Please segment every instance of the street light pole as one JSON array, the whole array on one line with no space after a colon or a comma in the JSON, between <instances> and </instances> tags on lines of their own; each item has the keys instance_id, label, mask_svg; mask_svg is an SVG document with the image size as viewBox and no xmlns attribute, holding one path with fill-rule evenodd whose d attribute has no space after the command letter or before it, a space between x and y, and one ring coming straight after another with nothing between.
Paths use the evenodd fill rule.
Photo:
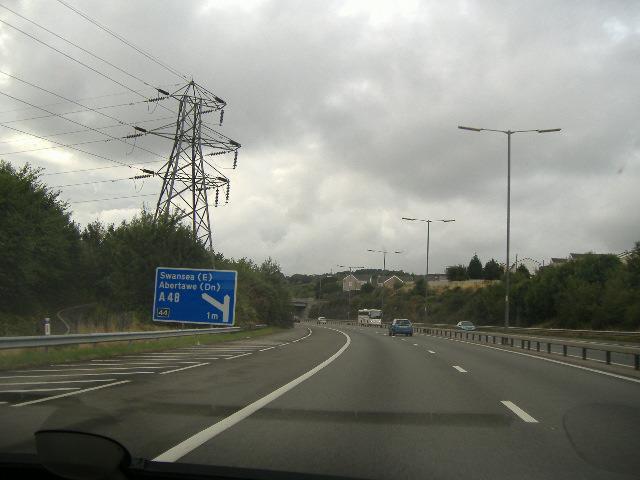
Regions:
<instances>
[{"instance_id":1,"label":"street light pole","mask_svg":"<svg viewBox=\"0 0 640 480\"><path fill-rule=\"evenodd\" d=\"M383 277L384 279L386 268L386 254L389 253L400 254L404 252L402 251L392 251L392 252L384 250L379 250L367 249L368 252L378 253L382 253L383 255ZM381 295L381 310L383 310L384 306L384 281L383 283L383 287ZM383 314L384 316L384 311Z\"/></svg>"},{"instance_id":2,"label":"street light pole","mask_svg":"<svg viewBox=\"0 0 640 480\"><path fill-rule=\"evenodd\" d=\"M511 166L511 136L515 133L548 133L561 131L561 128L541 129L517 130L504 130L459 126L459 129L477 132L487 131L494 132L503 133L507 135L507 159L508 163L507 174L507 238L506 253L505 276L505 286L506 290L505 297L505 314L504 321L505 327L509 327L510 291L510 220Z\"/></svg>"},{"instance_id":3,"label":"street light pole","mask_svg":"<svg viewBox=\"0 0 640 480\"><path fill-rule=\"evenodd\" d=\"M351 286L349 282L348 287L348 303L347 320L350 321L350 308L351 290ZM362 268L366 268L362 266L353 266L337 265L338 267L343 268L348 268L351 276L352 269L356 268L357 269Z\"/></svg>"},{"instance_id":4,"label":"street light pole","mask_svg":"<svg viewBox=\"0 0 640 480\"><path fill-rule=\"evenodd\" d=\"M430 224L433 222L442 222L444 223L455 222L455 219L420 219L416 218L402 217L403 220L410 221L419 221L427 223L427 241L426 262L425 285L425 305L424 303L425 320L427 319L428 311L428 285L429 263L430 237Z\"/></svg>"}]
</instances>

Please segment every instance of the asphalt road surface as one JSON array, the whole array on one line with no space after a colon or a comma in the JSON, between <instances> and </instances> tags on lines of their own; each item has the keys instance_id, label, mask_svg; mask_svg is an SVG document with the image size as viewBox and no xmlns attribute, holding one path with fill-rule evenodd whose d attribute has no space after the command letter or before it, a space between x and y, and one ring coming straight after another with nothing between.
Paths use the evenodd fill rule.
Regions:
<instances>
[{"instance_id":1,"label":"asphalt road surface","mask_svg":"<svg viewBox=\"0 0 640 480\"><path fill-rule=\"evenodd\" d=\"M639 477L640 380L550 362L497 349L428 336L390 337L381 329L304 325L289 331L263 338L92 361L0 373L0 452L34 452L33 431L43 428L68 428L104 434L121 441L135 457L172 461L368 478L581 479L630 479Z\"/></svg>"}]
</instances>

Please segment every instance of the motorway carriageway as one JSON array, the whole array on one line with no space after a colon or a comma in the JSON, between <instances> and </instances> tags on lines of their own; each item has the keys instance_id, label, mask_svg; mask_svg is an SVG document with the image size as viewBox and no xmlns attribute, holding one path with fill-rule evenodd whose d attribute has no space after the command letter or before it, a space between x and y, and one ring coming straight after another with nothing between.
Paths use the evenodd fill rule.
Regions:
<instances>
[{"instance_id":1,"label":"motorway carriageway","mask_svg":"<svg viewBox=\"0 0 640 480\"><path fill-rule=\"evenodd\" d=\"M351 326L339 327L298 324L294 329L267 337L84 362L0 372L0 452L34 452L33 431L42 428L68 428L104 434L122 442L134 456L159 460L370 478L638 479L640 460L637 450L640 427L640 379L601 371L594 362L586 369L495 348L429 336L389 337L384 330Z\"/></svg>"}]
</instances>

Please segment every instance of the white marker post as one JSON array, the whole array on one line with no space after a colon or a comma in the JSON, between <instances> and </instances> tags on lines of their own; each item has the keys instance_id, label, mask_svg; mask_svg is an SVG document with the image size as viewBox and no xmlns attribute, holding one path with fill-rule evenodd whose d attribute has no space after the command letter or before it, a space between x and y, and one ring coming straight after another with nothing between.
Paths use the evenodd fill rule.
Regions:
<instances>
[{"instance_id":1,"label":"white marker post","mask_svg":"<svg viewBox=\"0 0 640 480\"><path fill-rule=\"evenodd\" d=\"M51 335L51 330L50 321L50 317L49 319L48 317L44 319L44 334L47 336Z\"/></svg>"}]
</instances>

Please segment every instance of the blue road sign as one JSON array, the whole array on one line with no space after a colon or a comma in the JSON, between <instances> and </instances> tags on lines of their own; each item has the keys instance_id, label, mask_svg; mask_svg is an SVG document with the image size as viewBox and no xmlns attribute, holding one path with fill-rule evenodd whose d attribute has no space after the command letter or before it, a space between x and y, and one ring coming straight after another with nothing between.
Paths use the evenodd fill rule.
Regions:
<instances>
[{"instance_id":1,"label":"blue road sign","mask_svg":"<svg viewBox=\"0 0 640 480\"><path fill-rule=\"evenodd\" d=\"M156 269L153 321L233 325L235 318L235 311L237 276L237 271L160 267Z\"/></svg>"}]
</instances>

